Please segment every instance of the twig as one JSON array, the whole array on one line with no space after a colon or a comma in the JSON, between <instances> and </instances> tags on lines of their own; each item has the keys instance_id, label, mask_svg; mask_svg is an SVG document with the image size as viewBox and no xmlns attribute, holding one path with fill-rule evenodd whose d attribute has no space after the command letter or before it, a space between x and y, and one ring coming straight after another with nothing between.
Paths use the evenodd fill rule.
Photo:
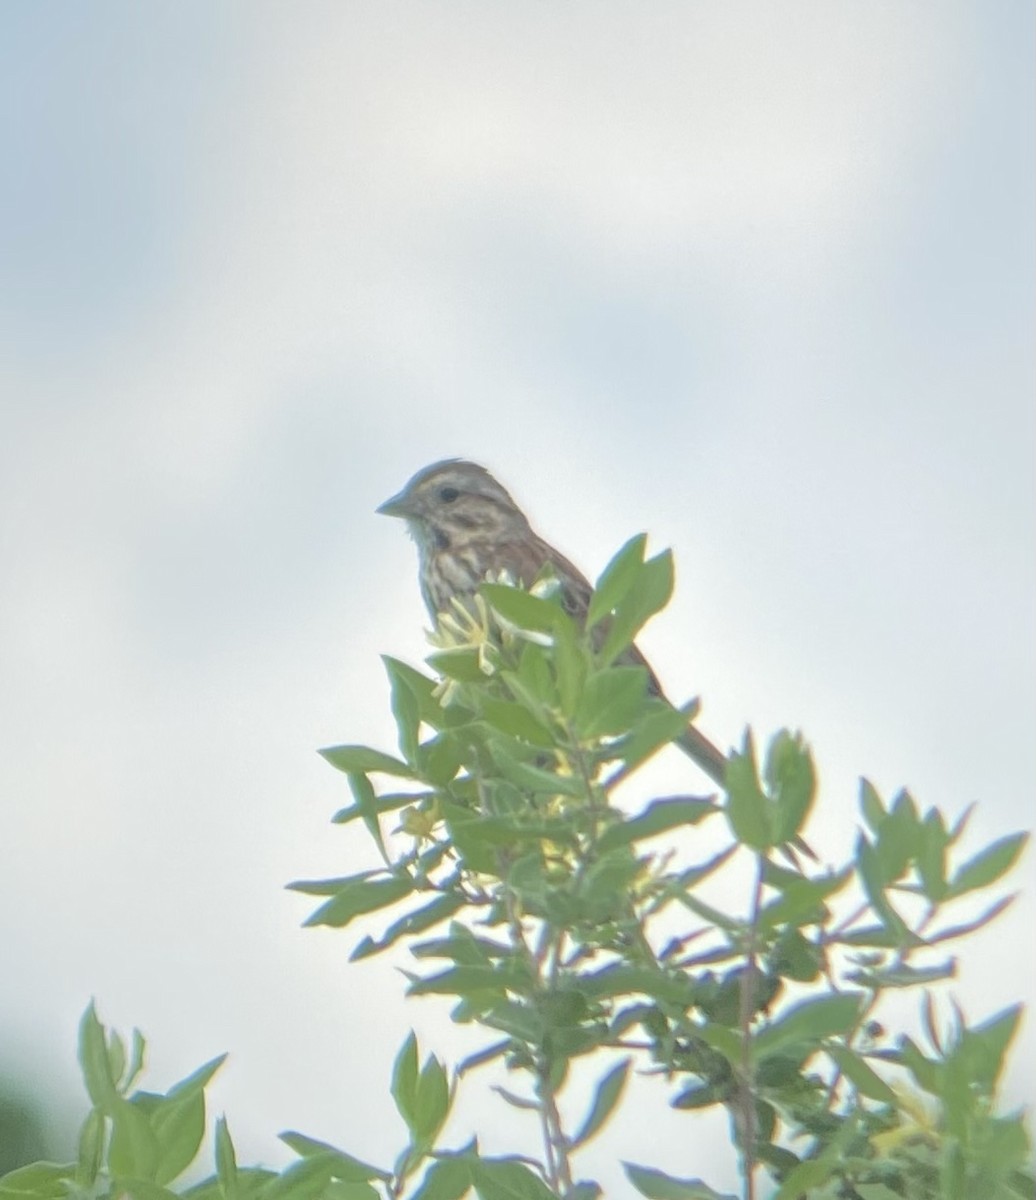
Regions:
<instances>
[{"instance_id":1,"label":"twig","mask_svg":"<svg viewBox=\"0 0 1036 1200\"><path fill-rule=\"evenodd\" d=\"M765 858L761 853L757 855L757 867L748 934L746 966L741 980L739 1012L739 1022L742 1041L739 1088L739 1105L741 1112L743 1151L743 1169L745 1181L744 1200L755 1200L754 1178L756 1166L755 1146L756 1132L754 1085L754 1069L752 1059L751 1028L754 1006L757 965L756 959L758 924L761 907Z\"/></svg>"}]
</instances>

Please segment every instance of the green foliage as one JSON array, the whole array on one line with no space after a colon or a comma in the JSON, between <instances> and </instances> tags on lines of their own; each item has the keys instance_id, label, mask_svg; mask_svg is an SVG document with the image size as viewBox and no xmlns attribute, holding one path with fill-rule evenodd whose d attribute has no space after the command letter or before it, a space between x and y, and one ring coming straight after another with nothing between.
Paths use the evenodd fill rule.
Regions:
<instances>
[{"instance_id":1,"label":"green foliage","mask_svg":"<svg viewBox=\"0 0 1036 1200\"><path fill-rule=\"evenodd\" d=\"M38 1109L17 1091L0 1079L0 1176L45 1155L48 1137L43 1118Z\"/></svg>"},{"instance_id":2,"label":"green foliage","mask_svg":"<svg viewBox=\"0 0 1036 1200\"><path fill-rule=\"evenodd\" d=\"M406 948L410 995L448 998L454 1019L483 1029L486 1043L453 1072L408 1035L396 1058L389 1087L404 1137L392 1164L374 1165L295 1131L281 1135L298 1159L281 1173L239 1165L225 1120L215 1123L213 1175L185 1193L198 1198L482 1200L593 1200L602 1190L575 1175L574 1159L620 1108L631 1069L655 1075L658 1099L687 1114L716 1107L727 1113L747 1197L765 1172L775 1196L867 1200L1008 1200L1032 1193L1031 1147L1020 1115L997 1111L997 1088L1020 1011L1014 1007L972 1026L932 991L959 968L951 945L989 923L1011 900L998 896L978 912L952 915L958 902L996 885L1017 861L1027 838L1013 834L962 858L964 818L952 825L902 791L887 804L867 780L860 785L862 826L850 861L821 868L779 854L802 834L818 797L813 757L801 736L783 730L770 739L760 765L751 733L729 760L723 796L645 796L629 813L614 803L615 788L682 732L689 716L649 692L647 671L626 653L643 624L667 602L673 585L670 555L646 558L644 537L631 539L606 569L591 600L587 630L576 626L550 578L525 591L487 583L474 603L441 621L430 675L386 657L399 754L348 744L322 752L346 777L350 800L333 821L363 827L370 839L373 865L358 874L291 885L320 901L306 924L362 928L354 959ZM144 1040L135 1032L129 1046L101 1025L91 1004L81 1023L79 1055L90 1103L74 1164L37 1164L0 1179L0 1197L166 1196L198 1152L206 1125L204 1089L223 1059L215 1059L163 1094L135 1090L144 1063ZM503 1063L512 1075L498 1099L536 1121L543 1136L542 1159L483 1156L477 1142L442 1145L457 1088L488 1063ZM652 1166L626 1163L629 1186L645 1197L727 1200L701 1179L671 1177ZM927 1041L886 1035L878 1019L886 995L918 988ZM704 898L703 886L748 863L752 881L742 904L726 912ZM558 1100L582 1063L597 1081L571 1130Z\"/></svg>"}]
</instances>

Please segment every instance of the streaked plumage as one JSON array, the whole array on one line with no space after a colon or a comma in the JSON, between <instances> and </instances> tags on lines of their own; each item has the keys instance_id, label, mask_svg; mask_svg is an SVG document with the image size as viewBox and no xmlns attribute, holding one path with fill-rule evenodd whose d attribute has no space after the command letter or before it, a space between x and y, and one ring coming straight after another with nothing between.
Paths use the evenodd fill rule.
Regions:
<instances>
[{"instance_id":1,"label":"streaked plumage","mask_svg":"<svg viewBox=\"0 0 1036 1200\"><path fill-rule=\"evenodd\" d=\"M380 506L377 512L404 519L419 549L421 589L426 606L433 617L449 608L451 597L473 594L489 574L507 573L517 582L528 587L548 563L561 584L563 603L572 616L584 619L592 589L587 580L569 560L538 536L506 490L483 466L456 458L435 463L418 472L401 492ZM691 725L678 744L718 785L724 782L726 759L720 750ZM647 668L652 693L663 695L656 676L636 646L630 646L623 660Z\"/></svg>"}]
</instances>

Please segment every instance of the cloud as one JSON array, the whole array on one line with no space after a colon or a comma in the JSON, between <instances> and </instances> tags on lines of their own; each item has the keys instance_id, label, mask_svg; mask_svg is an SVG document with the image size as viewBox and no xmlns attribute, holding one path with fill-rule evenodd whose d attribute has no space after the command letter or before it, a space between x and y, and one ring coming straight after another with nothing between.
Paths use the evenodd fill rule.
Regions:
<instances>
[{"instance_id":1,"label":"cloud","mask_svg":"<svg viewBox=\"0 0 1036 1200\"><path fill-rule=\"evenodd\" d=\"M357 1076L375 1093L409 1018L440 1039L444 1014L400 1012L392 972L342 966L342 940L294 930L304 910L277 890L286 879L358 863L359 848L325 828L341 786L311 750L335 739L392 743L377 652L423 653L413 546L371 510L422 464L457 452L488 461L556 544L592 573L637 528L677 548L679 594L644 642L674 693L703 691L709 731L734 741L744 725L802 724L816 745L828 798L819 823L833 845L849 845L858 772L954 812L981 796L985 838L1030 821L1033 696L1031 441L1031 131L1030 19L970 6L735 4L365 8L353 6L70 10L43 4L21 12L1 53L11 95L0 129L15 185L0 201L15 253L4 256L3 390L11 400L0 450L5 580L0 655L15 855L2 930L20 990L3 1008L29 1047L71 1042L77 1012L94 992L106 1017L146 1028L167 1081L228 1045L236 1056L220 1095L249 1154L274 1158L273 1130L294 1123L336 1141L343 1123L388 1155L387 1109L355 1106ZM975 1017L1032 989L1022 964L977 947L965 953L962 993ZM1020 937L1031 906L992 941Z\"/></svg>"}]
</instances>

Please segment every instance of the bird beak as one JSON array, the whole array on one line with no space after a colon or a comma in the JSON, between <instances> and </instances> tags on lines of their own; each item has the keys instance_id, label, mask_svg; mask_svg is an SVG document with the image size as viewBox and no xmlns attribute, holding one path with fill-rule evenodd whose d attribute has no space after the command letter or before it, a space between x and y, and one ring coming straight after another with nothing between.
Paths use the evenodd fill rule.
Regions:
<instances>
[{"instance_id":1,"label":"bird beak","mask_svg":"<svg viewBox=\"0 0 1036 1200\"><path fill-rule=\"evenodd\" d=\"M404 490L382 503L375 511L379 514L406 519L413 515L413 508L409 498Z\"/></svg>"}]
</instances>

